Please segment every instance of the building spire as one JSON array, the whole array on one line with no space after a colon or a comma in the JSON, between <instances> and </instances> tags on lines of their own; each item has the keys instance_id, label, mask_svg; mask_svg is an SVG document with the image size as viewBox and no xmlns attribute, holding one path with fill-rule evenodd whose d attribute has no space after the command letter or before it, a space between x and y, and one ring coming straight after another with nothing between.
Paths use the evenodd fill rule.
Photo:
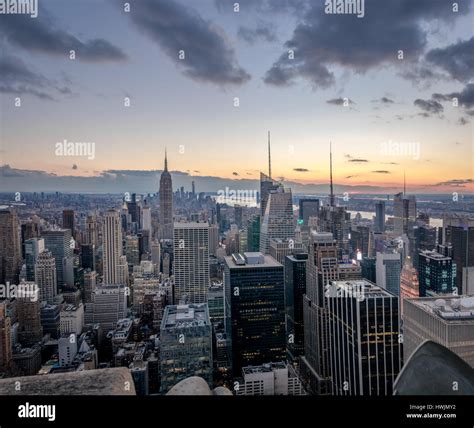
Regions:
<instances>
[{"instance_id":1,"label":"building spire","mask_svg":"<svg viewBox=\"0 0 474 428\"><path fill-rule=\"evenodd\" d=\"M269 171L269 177L270 179L272 175L271 170L271 153L270 136L270 131L268 131L268 153Z\"/></svg>"},{"instance_id":2,"label":"building spire","mask_svg":"<svg viewBox=\"0 0 474 428\"><path fill-rule=\"evenodd\" d=\"M165 154L164 167L164 171L168 171L167 155L167 150L165 147Z\"/></svg>"},{"instance_id":3,"label":"building spire","mask_svg":"<svg viewBox=\"0 0 474 428\"><path fill-rule=\"evenodd\" d=\"M332 164L332 144L330 141L330 206L333 207L335 201L333 189L333 183Z\"/></svg>"}]
</instances>

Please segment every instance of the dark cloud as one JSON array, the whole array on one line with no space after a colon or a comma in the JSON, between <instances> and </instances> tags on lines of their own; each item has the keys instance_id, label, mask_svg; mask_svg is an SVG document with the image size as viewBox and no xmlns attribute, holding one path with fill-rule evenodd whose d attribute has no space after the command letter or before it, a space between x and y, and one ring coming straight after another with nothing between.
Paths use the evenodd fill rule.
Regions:
<instances>
[{"instance_id":1,"label":"dark cloud","mask_svg":"<svg viewBox=\"0 0 474 428\"><path fill-rule=\"evenodd\" d=\"M342 106L344 105L345 99L340 97L338 98L330 99L325 102L332 105ZM351 104L355 104L355 102L350 99L347 100L349 105Z\"/></svg>"},{"instance_id":2,"label":"dark cloud","mask_svg":"<svg viewBox=\"0 0 474 428\"><path fill-rule=\"evenodd\" d=\"M433 49L428 52L425 57L428 62L435 65L448 72L451 77L460 81L463 82L467 81L474 76L474 36L471 39L452 44L444 48Z\"/></svg>"},{"instance_id":3,"label":"dark cloud","mask_svg":"<svg viewBox=\"0 0 474 428\"><path fill-rule=\"evenodd\" d=\"M117 61L122 61L126 59L126 55L120 48L101 38L83 41L61 28L55 23L46 9L40 6L38 17L32 20L28 15L3 15L0 20L0 34L3 35L7 43L21 48L31 52L36 52L65 57L69 55L70 50L75 50L77 60L82 60L92 62Z\"/></svg>"},{"instance_id":4,"label":"dark cloud","mask_svg":"<svg viewBox=\"0 0 474 428\"><path fill-rule=\"evenodd\" d=\"M466 118L462 117L460 119L459 117L458 124L462 126L468 124L469 122Z\"/></svg>"},{"instance_id":5,"label":"dark cloud","mask_svg":"<svg viewBox=\"0 0 474 428\"><path fill-rule=\"evenodd\" d=\"M350 179L358 176L356 175L350 175L345 177L346 179Z\"/></svg>"},{"instance_id":6,"label":"dark cloud","mask_svg":"<svg viewBox=\"0 0 474 428\"><path fill-rule=\"evenodd\" d=\"M452 13L452 3L442 0L365 0L365 17L360 19L350 14L336 14L332 15L324 13L324 1L310 2L310 7L296 27L291 38L284 45L285 49L295 51L294 59L289 59L287 52L283 53L267 72L264 79L266 83L281 86L290 85L298 76L308 81L316 88L326 88L336 82L331 67L339 66L357 73L362 73L385 64L400 65L417 62L426 49L429 27L425 24L430 21L451 21L468 12L471 6L470 0L459 1L459 13ZM404 60L398 60L398 50L404 50ZM374 41L374 33L378 37Z\"/></svg>"},{"instance_id":7,"label":"dark cloud","mask_svg":"<svg viewBox=\"0 0 474 428\"><path fill-rule=\"evenodd\" d=\"M399 165L399 163L395 162L382 162L382 164L389 165Z\"/></svg>"},{"instance_id":8,"label":"dark cloud","mask_svg":"<svg viewBox=\"0 0 474 428\"><path fill-rule=\"evenodd\" d=\"M348 162L355 163L367 163L370 162L366 159L354 158L350 158Z\"/></svg>"},{"instance_id":9,"label":"dark cloud","mask_svg":"<svg viewBox=\"0 0 474 428\"><path fill-rule=\"evenodd\" d=\"M434 93L432 96L433 99L439 101L451 101L456 97L459 105L467 109L470 109L474 107L474 83L468 83L465 87L461 92L455 92L448 94L444 94ZM470 115L472 113L466 112Z\"/></svg>"},{"instance_id":10,"label":"dark cloud","mask_svg":"<svg viewBox=\"0 0 474 428\"><path fill-rule=\"evenodd\" d=\"M443 107L438 101L434 100L429 100L417 99L414 101L414 105L425 111L424 112L423 115L432 114L438 114L442 113L444 109Z\"/></svg>"},{"instance_id":11,"label":"dark cloud","mask_svg":"<svg viewBox=\"0 0 474 428\"><path fill-rule=\"evenodd\" d=\"M293 170L297 172L309 172L309 169L303 168L294 168Z\"/></svg>"},{"instance_id":12,"label":"dark cloud","mask_svg":"<svg viewBox=\"0 0 474 428\"><path fill-rule=\"evenodd\" d=\"M394 102L395 101L387 97L384 96L379 99L375 100L374 101L374 102L386 105L389 104L393 104Z\"/></svg>"},{"instance_id":13,"label":"dark cloud","mask_svg":"<svg viewBox=\"0 0 474 428\"><path fill-rule=\"evenodd\" d=\"M466 184L470 184L474 183L474 179L454 179L446 181L437 183L435 186L444 186L461 187L465 187Z\"/></svg>"},{"instance_id":14,"label":"dark cloud","mask_svg":"<svg viewBox=\"0 0 474 428\"><path fill-rule=\"evenodd\" d=\"M78 168L77 164L73 164L72 168L73 170L77 170Z\"/></svg>"},{"instance_id":15,"label":"dark cloud","mask_svg":"<svg viewBox=\"0 0 474 428\"><path fill-rule=\"evenodd\" d=\"M237 176L239 176L239 173L237 172L233 172L232 175Z\"/></svg>"},{"instance_id":16,"label":"dark cloud","mask_svg":"<svg viewBox=\"0 0 474 428\"><path fill-rule=\"evenodd\" d=\"M178 66L183 68L185 75L195 80L220 85L240 85L250 80L250 75L237 64L234 51L227 41L222 31L209 22L205 20L193 9L172 0L138 0L131 5L132 12L129 14L135 25L160 46L163 50ZM179 53L182 49L185 54L185 59L179 59Z\"/></svg>"},{"instance_id":17,"label":"dark cloud","mask_svg":"<svg viewBox=\"0 0 474 428\"><path fill-rule=\"evenodd\" d=\"M17 95L30 94L40 99L53 101L54 97L49 92L54 89L54 85L51 81L40 74L33 71L19 58L9 55L0 55L0 93L9 93Z\"/></svg>"},{"instance_id":18,"label":"dark cloud","mask_svg":"<svg viewBox=\"0 0 474 428\"><path fill-rule=\"evenodd\" d=\"M249 44L253 44L260 40L268 42L273 42L277 40L275 28L270 22L259 21L256 27L252 28L244 26L239 27L238 32L238 36Z\"/></svg>"},{"instance_id":19,"label":"dark cloud","mask_svg":"<svg viewBox=\"0 0 474 428\"><path fill-rule=\"evenodd\" d=\"M383 174L389 174L392 172L385 170L374 170L376 171L372 171L372 173Z\"/></svg>"}]
</instances>

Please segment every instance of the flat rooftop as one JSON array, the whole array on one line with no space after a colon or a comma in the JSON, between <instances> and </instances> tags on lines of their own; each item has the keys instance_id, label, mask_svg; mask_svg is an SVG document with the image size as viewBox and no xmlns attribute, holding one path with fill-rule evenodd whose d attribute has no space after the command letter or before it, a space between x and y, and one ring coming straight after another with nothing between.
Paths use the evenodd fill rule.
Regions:
<instances>
[{"instance_id":1,"label":"flat rooftop","mask_svg":"<svg viewBox=\"0 0 474 428\"><path fill-rule=\"evenodd\" d=\"M177 229L183 229L202 228L209 228L209 224L206 222L175 222L174 224L174 228Z\"/></svg>"},{"instance_id":2,"label":"flat rooftop","mask_svg":"<svg viewBox=\"0 0 474 428\"><path fill-rule=\"evenodd\" d=\"M232 269L252 269L259 268L278 267L282 267L284 266L272 257L268 255L264 255L261 253L254 253L246 252L243 256L239 254L235 254L232 256L228 256L224 258L227 265ZM241 256L240 260L244 262L241 264L236 264L234 256ZM261 262L257 263L247 262L259 258Z\"/></svg>"},{"instance_id":3,"label":"flat rooftop","mask_svg":"<svg viewBox=\"0 0 474 428\"><path fill-rule=\"evenodd\" d=\"M362 294L366 298L383 298L381 297L391 298L396 296L385 289L365 279L360 280L338 281L332 281L332 286L336 289L344 290L348 292L348 296L354 293L358 293Z\"/></svg>"},{"instance_id":4,"label":"flat rooftop","mask_svg":"<svg viewBox=\"0 0 474 428\"><path fill-rule=\"evenodd\" d=\"M273 370L286 369L287 365L283 362L275 362L277 363L272 363L264 364L260 366L250 366L244 367L243 366L242 371L244 375L259 373L267 373L275 371Z\"/></svg>"},{"instance_id":5,"label":"flat rooftop","mask_svg":"<svg viewBox=\"0 0 474 428\"><path fill-rule=\"evenodd\" d=\"M167 328L183 328L202 325L210 325L208 310L207 304L193 304L191 305L171 305L166 307L164 317L163 315L162 327Z\"/></svg>"},{"instance_id":6,"label":"flat rooftop","mask_svg":"<svg viewBox=\"0 0 474 428\"><path fill-rule=\"evenodd\" d=\"M474 296L448 296L444 297L431 297L415 299L408 299L410 303L421 308L423 310L448 322L465 321L469 321L474 325Z\"/></svg>"}]
</instances>

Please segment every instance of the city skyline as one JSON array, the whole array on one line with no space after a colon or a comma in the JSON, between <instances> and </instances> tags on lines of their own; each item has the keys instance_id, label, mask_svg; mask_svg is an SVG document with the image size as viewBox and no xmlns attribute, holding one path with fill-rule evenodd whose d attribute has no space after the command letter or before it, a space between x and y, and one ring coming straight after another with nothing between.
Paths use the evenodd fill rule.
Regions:
<instances>
[{"instance_id":1,"label":"city skyline","mask_svg":"<svg viewBox=\"0 0 474 428\"><path fill-rule=\"evenodd\" d=\"M267 131L271 131L273 177L301 185L326 185L329 172L327 162L330 141L333 145L334 183L356 193L397 193L406 170L408 192L423 193L473 192L472 115L473 111L472 56L474 38L468 26L474 15L471 1L460 1L457 13L448 1L420 2L412 8L407 1L388 1L384 7L366 0L364 17L325 14L323 5L301 0L297 2L240 2L240 10L234 13L232 1L206 0L197 5L178 0L130 2L130 12L125 12L121 2L107 1L98 4L86 1L66 7L56 0L41 1L38 17L3 15L0 36L4 46L0 66L6 77L0 88L2 115L0 175L7 191L26 191L28 181L52 190L82 192L97 188L99 192L127 191L142 179L144 192L154 190L146 181L158 177L165 147L167 148L173 181L187 183L194 178L204 191L222 190L227 182L235 188L247 188L258 181L258 175L267 158ZM56 144L66 142L94 142L94 156L56 156ZM169 25L159 19L164 12L171 18ZM374 31L379 35L378 43L371 43ZM76 50L76 59L70 60L70 49ZM452 107L452 97L458 98L458 107ZM404 20L404 27L395 23L397 17ZM54 45L48 42L54 34L58 40ZM15 98L21 97L21 107L15 106Z\"/></svg>"}]
</instances>

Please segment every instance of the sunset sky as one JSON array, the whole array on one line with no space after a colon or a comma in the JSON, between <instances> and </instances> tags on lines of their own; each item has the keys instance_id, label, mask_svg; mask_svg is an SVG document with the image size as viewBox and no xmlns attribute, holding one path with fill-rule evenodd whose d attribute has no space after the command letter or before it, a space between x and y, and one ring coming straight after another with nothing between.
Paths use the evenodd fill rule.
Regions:
<instances>
[{"instance_id":1,"label":"sunset sky","mask_svg":"<svg viewBox=\"0 0 474 428\"><path fill-rule=\"evenodd\" d=\"M456 189L473 191L474 49L474 1L459 1L459 12L452 12L452 0L365 0L365 16L324 14L324 1L296 0L240 0L240 11L234 12L234 0L130 0L130 12L125 13L122 0L39 0L40 8L37 20L26 16L0 16L0 179L14 188L16 180L32 170L61 182L65 176L74 192L74 177L103 177L105 172L120 171L123 176L137 171L162 169L165 146L171 170L194 176L212 176L230 179L258 179L258 170L267 170L267 130L271 130L273 176L304 184L327 182L329 145L332 141L335 182L343 185L391 187L401 186L404 170L412 190L450 192ZM55 156L55 144L66 139L71 142L95 142L95 159ZM419 148L419 156L383 153L383 144L390 142ZM69 50L76 49L76 60L69 59ZM130 97L131 107L124 107L124 97ZM179 59L179 50L185 51L185 59ZM457 97L459 105L453 107L452 98ZM294 50L294 58L288 58L288 50ZM350 100L348 107L342 105L345 97ZM22 107L14 106L19 95ZM240 105L234 106L236 96Z\"/></svg>"}]
</instances>

